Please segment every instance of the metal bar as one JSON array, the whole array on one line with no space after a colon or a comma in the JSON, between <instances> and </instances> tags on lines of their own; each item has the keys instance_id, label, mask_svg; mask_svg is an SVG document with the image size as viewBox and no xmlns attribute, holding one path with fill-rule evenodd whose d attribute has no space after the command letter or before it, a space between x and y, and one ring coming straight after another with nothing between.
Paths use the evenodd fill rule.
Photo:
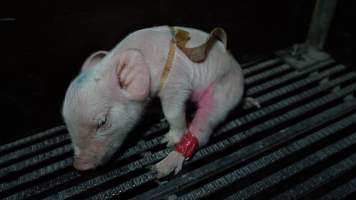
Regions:
<instances>
[{"instance_id":1,"label":"metal bar","mask_svg":"<svg viewBox=\"0 0 356 200\"><path fill-rule=\"evenodd\" d=\"M258 72L274 65L280 64L282 62L280 58L274 58L269 60L268 60L257 64L252 66L245 69L243 67L243 73L245 77L248 76L249 76Z\"/></svg>"},{"instance_id":2,"label":"metal bar","mask_svg":"<svg viewBox=\"0 0 356 200\"><path fill-rule=\"evenodd\" d=\"M276 98L276 96L279 96L288 92L288 90L293 90L304 87L305 86L314 82L319 81L323 78L328 76L333 73L339 72L345 69L345 66L339 65L331 69L320 74L315 76L316 77L309 78L306 80L301 79L303 80L296 81L287 85L290 87L283 87L276 90L268 93L257 98L262 105L263 103L271 100L272 99ZM325 86L321 85L322 86L315 88L318 89L323 89L323 87L328 87L326 83ZM341 80L345 78L345 75L344 77L341 77L337 80ZM355 73L351 73L349 74L355 75ZM346 76L346 78L350 78L352 77Z\"/></svg>"},{"instance_id":3,"label":"metal bar","mask_svg":"<svg viewBox=\"0 0 356 200\"><path fill-rule=\"evenodd\" d=\"M269 80L263 83L264 84L257 85L251 88L247 88L249 89L246 91L247 96L253 96L257 94L267 90L271 88L279 86L284 83L293 79L301 77L307 75L312 72L317 70L328 65L332 64L334 61L330 59L326 61L312 67L306 69L302 71L294 71L290 73L276 79Z\"/></svg>"},{"instance_id":4,"label":"metal bar","mask_svg":"<svg viewBox=\"0 0 356 200\"><path fill-rule=\"evenodd\" d=\"M19 177L12 181L4 183L0 183L0 192L4 192L6 190L13 188L22 184L27 183L54 172L58 170L63 169L71 165L73 161L72 157L65 159L58 162L56 162L56 164L44 166L44 167L38 170L33 171L29 173L28 173L24 176Z\"/></svg>"},{"instance_id":5,"label":"metal bar","mask_svg":"<svg viewBox=\"0 0 356 200\"><path fill-rule=\"evenodd\" d=\"M14 174L19 171L22 170L27 167L45 161L63 154L68 153L72 151L72 149L71 145L68 144L68 145L61 146L53 150L40 155L41 156L35 156L28 159L24 160L12 165L6 167L1 169L0 174L0 178L2 178L6 176L11 173ZM18 178L18 176L20 175L16 174Z\"/></svg>"},{"instance_id":6,"label":"metal bar","mask_svg":"<svg viewBox=\"0 0 356 200\"><path fill-rule=\"evenodd\" d=\"M314 8L313 15L310 25L306 42L307 44L319 49L323 49L325 44L325 40L326 40L330 25L333 17L337 2L337 0L317 0Z\"/></svg>"},{"instance_id":7,"label":"metal bar","mask_svg":"<svg viewBox=\"0 0 356 200\"><path fill-rule=\"evenodd\" d=\"M0 145L0 155L3 155L4 153L9 151L15 148L17 148L26 144L34 141L35 140L43 139L44 138L51 137L51 136L59 133L60 132L65 130L66 129L65 126L62 125L62 126L55 127L51 129L23 138L7 144Z\"/></svg>"},{"instance_id":8,"label":"metal bar","mask_svg":"<svg viewBox=\"0 0 356 200\"><path fill-rule=\"evenodd\" d=\"M289 70L291 70L291 67L289 65L285 64L282 65L277 67L269 70L264 73L257 74L252 76L245 80L245 84L247 85L251 85L258 81L265 79L273 75L288 71Z\"/></svg>"},{"instance_id":9,"label":"metal bar","mask_svg":"<svg viewBox=\"0 0 356 200\"><path fill-rule=\"evenodd\" d=\"M44 141L17 150L13 152L11 152L5 155L0 157L0 163L1 169L4 165L5 164L11 162L9 161L17 160L27 155L32 155L37 152L45 150L64 142L67 141L69 142L69 137L66 133L62 135L56 136Z\"/></svg>"},{"instance_id":10,"label":"metal bar","mask_svg":"<svg viewBox=\"0 0 356 200\"><path fill-rule=\"evenodd\" d=\"M255 65L259 65L257 64L262 63L272 59L275 59L275 56L273 55L259 55L261 56L257 56L256 58L249 61L245 62L241 64L241 68L244 69L251 67Z\"/></svg>"}]
</instances>

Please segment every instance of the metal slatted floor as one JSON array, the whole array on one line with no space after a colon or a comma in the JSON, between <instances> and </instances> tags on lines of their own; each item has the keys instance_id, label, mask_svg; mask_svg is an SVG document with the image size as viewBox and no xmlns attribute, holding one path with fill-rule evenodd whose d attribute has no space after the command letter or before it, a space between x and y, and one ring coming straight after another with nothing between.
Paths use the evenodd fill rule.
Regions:
<instances>
[{"instance_id":1,"label":"metal slatted floor","mask_svg":"<svg viewBox=\"0 0 356 200\"><path fill-rule=\"evenodd\" d=\"M147 123L147 127L139 129L138 140L130 139L110 164L88 173L80 174L72 166L72 151L69 137L63 125L5 145L0 146L0 198L11 199L125 199L133 198L140 199L210 199L214 198L227 199L291 199L310 198L335 199L350 198L356 193L356 100L356 73L331 59L326 60L302 70L296 70L277 57L271 56L243 66L247 88L246 95L257 98L262 107L258 109L243 110L238 107L215 132L208 145L200 149L191 160L186 162L182 172L177 175L158 181L148 167L164 158L169 151L160 141L169 127L164 120Z\"/></svg>"}]
</instances>

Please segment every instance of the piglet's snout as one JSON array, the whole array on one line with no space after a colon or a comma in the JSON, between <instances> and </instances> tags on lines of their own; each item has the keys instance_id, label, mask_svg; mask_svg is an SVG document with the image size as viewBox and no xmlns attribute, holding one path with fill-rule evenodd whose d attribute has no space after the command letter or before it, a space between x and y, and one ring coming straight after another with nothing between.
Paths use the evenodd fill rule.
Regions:
<instances>
[{"instance_id":1,"label":"piglet's snout","mask_svg":"<svg viewBox=\"0 0 356 200\"><path fill-rule=\"evenodd\" d=\"M111 148L109 149L105 148L109 145L105 145L100 143L94 143L86 146L88 147L80 149L79 150L78 148L76 153L74 153L74 160L73 164L74 168L80 171L84 171L96 168L101 165L105 164L111 157L114 152L115 148Z\"/></svg>"},{"instance_id":2,"label":"piglet's snout","mask_svg":"<svg viewBox=\"0 0 356 200\"><path fill-rule=\"evenodd\" d=\"M77 170L82 171L89 170L95 168L95 165L89 161L81 158L79 157L75 157L74 160L73 167Z\"/></svg>"}]
</instances>

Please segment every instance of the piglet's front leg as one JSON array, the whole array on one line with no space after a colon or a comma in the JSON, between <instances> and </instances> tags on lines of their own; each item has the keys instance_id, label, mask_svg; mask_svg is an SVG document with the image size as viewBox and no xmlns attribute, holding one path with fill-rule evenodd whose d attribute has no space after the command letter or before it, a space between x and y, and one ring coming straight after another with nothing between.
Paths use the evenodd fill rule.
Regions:
<instances>
[{"instance_id":1,"label":"piglet's front leg","mask_svg":"<svg viewBox=\"0 0 356 200\"><path fill-rule=\"evenodd\" d=\"M174 146L179 143L184 135L187 131L186 119L185 108L185 104L191 93L187 90L182 90L182 88L168 88L171 89L161 96L161 100L163 112L169 124L170 128L162 140L162 143L166 143L168 147ZM174 171L176 175L181 169L183 165L185 158L182 154L176 151L171 151L167 156L167 157L158 163L152 169L157 172L157 177L160 178L164 177L168 175ZM172 91L179 91L179 95L175 92Z\"/></svg>"}]
</instances>

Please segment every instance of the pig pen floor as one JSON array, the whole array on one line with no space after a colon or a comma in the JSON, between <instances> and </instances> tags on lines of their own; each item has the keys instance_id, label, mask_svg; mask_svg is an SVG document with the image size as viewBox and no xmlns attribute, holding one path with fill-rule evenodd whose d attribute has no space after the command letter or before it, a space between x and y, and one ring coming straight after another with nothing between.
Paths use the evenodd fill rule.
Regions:
<instances>
[{"instance_id":1,"label":"pig pen floor","mask_svg":"<svg viewBox=\"0 0 356 200\"><path fill-rule=\"evenodd\" d=\"M160 141L168 126L165 120L147 120L144 127L135 131L127 143L110 163L96 170L82 174L78 173L72 166L72 150L69 138L64 125L0 146L0 198L11 199L80 199L84 198L95 199L190 199L204 198L209 199L288 199L311 198L336 199L351 198L356 192L356 102L354 98L356 93L356 73L349 68L336 62L330 58L301 70L296 70L276 56L269 56L243 65L247 88L247 95L258 99L262 107L245 110L237 108L217 130L208 145L200 149L191 160L186 162L182 172L177 175L158 181L148 167L164 158L169 151Z\"/></svg>"}]
</instances>

